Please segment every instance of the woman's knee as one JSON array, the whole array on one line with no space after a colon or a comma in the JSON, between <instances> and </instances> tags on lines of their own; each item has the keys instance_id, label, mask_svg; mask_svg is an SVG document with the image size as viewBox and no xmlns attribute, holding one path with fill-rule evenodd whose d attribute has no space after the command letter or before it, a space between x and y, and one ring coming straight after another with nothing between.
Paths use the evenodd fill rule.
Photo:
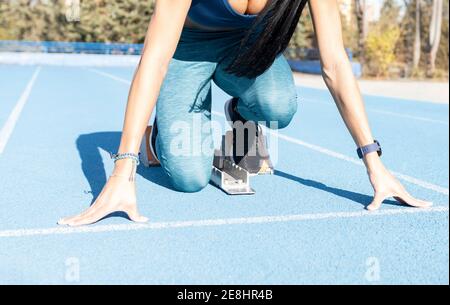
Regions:
<instances>
[{"instance_id":1,"label":"woman's knee","mask_svg":"<svg viewBox=\"0 0 450 305\"><path fill-rule=\"evenodd\" d=\"M267 126L273 129L281 129L286 127L289 125L297 111L298 107L297 94L295 87L294 89L286 90L269 91L259 98L263 99L260 104L262 105L261 109L263 116L269 125Z\"/></svg>"},{"instance_id":2,"label":"woman's knee","mask_svg":"<svg viewBox=\"0 0 450 305\"><path fill-rule=\"evenodd\" d=\"M205 188L208 184L210 180L211 172L211 165L208 166L204 165L204 162L198 162L186 160L184 162L174 165L170 166L170 170L166 170L168 173L170 179L175 190L189 193L198 192Z\"/></svg>"},{"instance_id":3,"label":"woman's knee","mask_svg":"<svg viewBox=\"0 0 450 305\"><path fill-rule=\"evenodd\" d=\"M210 178L210 174L202 173L196 173L188 175L182 174L178 174L172 178L172 182L175 189L182 192L191 193L198 192L202 190L208 185Z\"/></svg>"}]
</instances>

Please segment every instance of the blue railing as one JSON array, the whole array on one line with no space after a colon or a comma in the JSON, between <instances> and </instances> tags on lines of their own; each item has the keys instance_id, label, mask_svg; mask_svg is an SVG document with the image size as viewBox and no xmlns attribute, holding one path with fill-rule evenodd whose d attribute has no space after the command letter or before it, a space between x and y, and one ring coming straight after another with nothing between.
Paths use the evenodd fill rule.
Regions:
<instances>
[{"instance_id":1,"label":"blue railing","mask_svg":"<svg viewBox=\"0 0 450 305\"><path fill-rule=\"evenodd\" d=\"M67 42L45 41L22 41L0 40L0 51L17 52L30 52L53 53L77 53L100 54L122 54L141 55L144 44L107 43L93 42ZM300 48L302 49L288 49L286 53L295 54L297 58L301 58L303 60L318 60L320 56L317 49ZM353 56L351 49L346 49L347 53L350 59L352 60Z\"/></svg>"},{"instance_id":2,"label":"blue railing","mask_svg":"<svg viewBox=\"0 0 450 305\"><path fill-rule=\"evenodd\" d=\"M322 70L321 66L319 50L315 49L300 48L298 49L287 49L286 53L288 57L288 61L292 69L292 70L308 74L322 74ZM360 63L353 61L353 52L347 48L346 52L351 62L352 70L354 75L358 78L362 76L362 67Z\"/></svg>"},{"instance_id":3,"label":"blue railing","mask_svg":"<svg viewBox=\"0 0 450 305\"><path fill-rule=\"evenodd\" d=\"M143 45L141 44L104 43L88 42L64 42L42 41L37 42L33 41L0 41L0 52L29 52L52 53L67 53L90 54L107 54L116 55L120 54L137 55L142 54Z\"/></svg>"},{"instance_id":4,"label":"blue railing","mask_svg":"<svg viewBox=\"0 0 450 305\"><path fill-rule=\"evenodd\" d=\"M41 42L27 41L0 41L0 52L26 52L49 53L94 54L123 55L141 55L143 48L143 44L102 43L76 42L59 42L45 41ZM321 74L321 67L319 57L319 53L317 49L310 49L305 48L301 49L289 49L285 51L288 57L291 68L295 71L312 74ZM361 64L352 61L352 66L353 72L357 77L361 77ZM347 53L351 61L353 60L353 55L350 49L346 49Z\"/></svg>"}]
</instances>

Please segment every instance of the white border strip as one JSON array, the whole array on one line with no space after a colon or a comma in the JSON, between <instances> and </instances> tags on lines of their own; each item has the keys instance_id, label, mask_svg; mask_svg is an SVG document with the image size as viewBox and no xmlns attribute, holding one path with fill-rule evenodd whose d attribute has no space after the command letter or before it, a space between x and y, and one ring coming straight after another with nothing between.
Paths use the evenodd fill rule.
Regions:
<instances>
[{"instance_id":1,"label":"white border strip","mask_svg":"<svg viewBox=\"0 0 450 305\"><path fill-rule=\"evenodd\" d=\"M319 146L312 144L284 135L280 133L275 133L270 130L266 130L279 138L288 142L299 145L312 150L328 156L361 166L365 166L360 160L350 157L344 155ZM449 189L406 175L400 173L392 172L397 178L407 182L421 187L444 195L449 196ZM87 69L100 75L107 77L125 84L130 85L131 83L130 81L105 72L100 71L95 69ZM219 116L224 117L224 114L219 112L213 111L213 114Z\"/></svg>"},{"instance_id":2,"label":"white border strip","mask_svg":"<svg viewBox=\"0 0 450 305\"><path fill-rule=\"evenodd\" d=\"M0 231L0 238L12 238L57 235L66 235L95 233L134 231L176 229L182 228L211 227L238 225L263 224L276 223L284 223L322 220L343 219L369 217L388 216L427 213L449 213L449 207L435 207L426 209L402 208L381 210L374 212L365 211L351 212L319 213L315 214L305 214L278 216L268 216L241 218L210 219L204 220L165 222L158 222L145 224L103 225L73 228L67 227L60 227L41 229L25 229Z\"/></svg>"},{"instance_id":3,"label":"white border strip","mask_svg":"<svg viewBox=\"0 0 450 305\"><path fill-rule=\"evenodd\" d=\"M23 109L25 105L28 100L35 82L41 70L41 67L36 68L36 69L26 87L22 93L14 108L10 114L6 122L0 131L0 156L3 152L13 132L17 122Z\"/></svg>"}]
</instances>

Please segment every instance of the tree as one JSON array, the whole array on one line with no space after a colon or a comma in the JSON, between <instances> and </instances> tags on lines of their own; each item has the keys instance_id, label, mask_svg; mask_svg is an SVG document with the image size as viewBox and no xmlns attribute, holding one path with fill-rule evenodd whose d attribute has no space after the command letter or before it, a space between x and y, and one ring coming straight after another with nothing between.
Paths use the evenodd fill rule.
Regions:
<instances>
[{"instance_id":1,"label":"tree","mask_svg":"<svg viewBox=\"0 0 450 305\"><path fill-rule=\"evenodd\" d=\"M441 36L442 32L443 8L443 0L433 0L432 7L432 15L430 23L428 43L427 45L428 61L427 75L430 77L434 75L436 68L436 58L440 45Z\"/></svg>"},{"instance_id":2,"label":"tree","mask_svg":"<svg viewBox=\"0 0 450 305\"><path fill-rule=\"evenodd\" d=\"M375 22L371 23L371 28L364 41L365 65L364 73L374 75L378 77L383 76L387 76L393 64L396 63L396 47L401 33L399 25L401 8L397 1L393 0L384 0L380 13L380 18Z\"/></svg>"},{"instance_id":3,"label":"tree","mask_svg":"<svg viewBox=\"0 0 450 305\"><path fill-rule=\"evenodd\" d=\"M396 56L399 61L407 64L409 68L406 75L409 76L421 77L427 75L432 76L431 74L444 76L448 74L449 58L448 46L449 36L449 29L448 24L449 16L448 12L449 6L448 1L444 1L443 6L443 19L441 23L440 38L440 42L437 47L437 51L435 64L436 72L427 72L430 68L430 45L429 41L431 37L430 31L431 27L431 22L433 18L433 10L434 4L433 0L404 0L405 10L403 15L403 19L401 23L401 37L397 46ZM424 54L428 56L421 56Z\"/></svg>"},{"instance_id":4,"label":"tree","mask_svg":"<svg viewBox=\"0 0 450 305\"><path fill-rule=\"evenodd\" d=\"M48 0L44 1L16 0L5 2L0 2L1 13L0 24L0 35L19 40L35 40L103 42L119 42L136 43L143 42L148 24L154 5L154 0L123 0L107 1L103 0L91 1L80 1L81 9L81 19L79 23L67 19L67 8L65 0Z\"/></svg>"},{"instance_id":5,"label":"tree","mask_svg":"<svg viewBox=\"0 0 450 305\"><path fill-rule=\"evenodd\" d=\"M358 28L358 50L357 55L362 66L363 70L364 75L365 63L366 65L365 58L365 43L368 32L367 8L366 0L354 0L355 14L357 22Z\"/></svg>"},{"instance_id":6,"label":"tree","mask_svg":"<svg viewBox=\"0 0 450 305\"><path fill-rule=\"evenodd\" d=\"M413 56L413 69L416 70L418 69L420 63L421 53L421 0L415 0L415 33L414 37Z\"/></svg>"},{"instance_id":7,"label":"tree","mask_svg":"<svg viewBox=\"0 0 450 305\"><path fill-rule=\"evenodd\" d=\"M394 26L399 26L401 7L397 2L396 0L384 0L380 12L380 17L378 21L376 22L376 26L382 31L386 29L389 29Z\"/></svg>"},{"instance_id":8,"label":"tree","mask_svg":"<svg viewBox=\"0 0 450 305\"><path fill-rule=\"evenodd\" d=\"M311 48L315 46L314 33L311 17L308 6L304 10L296 30L290 42L287 54L290 58L299 58L301 55L297 53L302 49L307 48Z\"/></svg>"},{"instance_id":9,"label":"tree","mask_svg":"<svg viewBox=\"0 0 450 305\"><path fill-rule=\"evenodd\" d=\"M47 0L0 0L0 39L15 40L105 42L143 43L154 4L154 0ZM442 0L401 0L404 7L399 15L399 0L384 0L379 20L368 23L369 0L353 0L353 22L343 22L344 41L346 46L353 48L355 55L363 65L365 75L376 65L371 62L375 56L374 52L367 54L368 36L372 33L370 45L381 41L374 38L394 26L400 28L400 36L395 47L395 60L390 64L404 67L405 75L421 76L426 73L430 76L447 76L449 64L449 25L449 2ZM290 56L298 58L300 54L294 50L316 47L310 13L306 8L290 44ZM68 3L80 4L81 19L78 23L76 18L68 18ZM76 13L77 8L71 13Z\"/></svg>"},{"instance_id":10,"label":"tree","mask_svg":"<svg viewBox=\"0 0 450 305\"><path fill-rule=\"evenodd\" d=\"M439 50L437 54L436 61L436 67L439 67L440 71L442 71L437 73L445 76L446 72L448 75L449 67L449 2L444 0L444 14L443 18L441 36L441 40Z\"/></svg>"}]
</instances>

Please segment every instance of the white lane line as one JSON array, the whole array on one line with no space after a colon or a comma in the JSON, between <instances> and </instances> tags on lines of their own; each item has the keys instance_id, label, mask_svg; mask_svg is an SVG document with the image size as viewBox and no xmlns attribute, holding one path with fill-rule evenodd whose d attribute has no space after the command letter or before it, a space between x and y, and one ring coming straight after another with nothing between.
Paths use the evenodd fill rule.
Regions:
<instances>
[{"instance_id":1,"label":"white lane line","mask_svg":"<svg viewBox=\"0 0 450 305\"><path fill-rule=\"evenodd\" d=\"M350 157L334 151L324 148L323 147L305 142L298 139L281 134L268 129L265 129L267 133L271 133L270 134L288 142L302 146L309 149L331 157L351 163L360 166L365 167L364 163L358 159ZM449 189L444 187L439 186L432 183L415 178L404 174L393 171L390 172L399 179L423 188L445 195L449 196ZM213 111L213 114L218 116L225 117L223 113Z\"/></svg>"},{"instance_id":2,"label":"white lane line","mask_svg":"<svg viewBox=\"0 0 450 305\"><path fill-rule=\"evenodd\" d=\"M41 67L37 67L31 78L21 95L14 108L10 114L6 122L0 131L0 156L3 152L13 132L17 122L23 109L25 105L28 100L35 82L41 70Z\"/></svg>"},{"instance_id":3,"label":"white lane line","mask_svg":"<svg viewBox=\"0 0 450 305\"><path fill-rule=\"evenodd\" d=\"M112 74L107 73L96 69L89 68L88 70L95 73L100 75L114 80L128 85L131 85L131 81L116 76Z\"/></svg>"},{"instance_id":4,"label":"white lane line","mask_svg":"<svg viewBox=\"0 0 450 305\"><path fill-rule=\"evenodd\" d=\"M355 158L349 157L334 151L312 144L275 132L268 130L273 135L288 142L296 144L328 156L333 157L337 159L349 162L361 166L365 165L359 160ZM396 177L402 180L426 189L445 195L449 196L449 189L444 187L439 186L429 182L425 181L400 173L392 172ZM115 76L111 74L100 71L93 69L88 69L91 71L98 74L129 85L132 83L128 80ZM225 117L223 113L213 111L213 114L218 116Z\"/></svg>"},{"instance_id":5,"label":"white lane line","mask_svg":"<svg viewBox=\"0 0 450 305\"><path fill-rule=\"evenodd\" d=\"M370 112L382 114L399 117L402 118L418 120L420 121L433 123L445 125L449 126L449 122L448 121L444 121L432 119L424 117L412 116L413 115L402 114L386 111L379 110L370 108L368 108L369 113Z\"/></svg>"},{"instance_id":6,"label":"white lane line","mask_svg":"<svg viewBox=\"0 0 450 305\"><path fill-rule=\"evenodd\" d=\"M365 166L363 162L358 159L347 156L330 150L319 146L307 143L302 141L282 134L278 134L278 137L288 142L294 143L326 155L361 166ZM429 190L431 190L444 195L449 195L449 189L438 185L409 176L404 174L393 171L390 172L399 179ZM269 131L269 132L273 133L273 131Z\"/></svg>"},{"instance_id":7,"label":"white lane line","mask_svg":"<svg viewBox=\"0 0 450 305\"><path fill-rule=\"evenodd\" d=\"M298 222L320 220L346 219L353 218L388 216L427 213L449 213L449 207L436 207L426 209L402 208L381 210L374 212L365 211L351 212L319 213L313 214L304 214L277 216L264 216L258 217L236 218L214 219L186 221L162 222L143 224L109 225L102 225L74 228L64 227L60 227L37 229L24 229L0 231L0 238L13 238L37 236L64 235L77 234L115 232L172 229L202 227L212 227L238 225L281 223Z\"/></svg>"},{"instance_id":8,"label":"white lane line","mask_svg":"<svg viewBox=\"0 0 450 305\"><path fill-rule=\"evenodd\" d=\"M426 122L440 124L449 126L449 121L445 121L432 119L424 117L410 115L393 112L380 110L374 108L368 107L366 108L368 113L369 112L392 116L408 119L416 120ZM336 104L329 102L324 101L322 100L302 99L300 100L305 102L312 103L317 103L329 106L333 106Z\"/></svg>"},{"instance_id":9,"label":"white lane line","mask_svg":"<svg viewBox=\"0 0 450 305\"><path fill-rule=\"evenodd\" d=\"M368 107L366 111L370 112L386 115L415 120L432 123L447 125L449 125L449 121L445 121L432 119L424 117L410 115L397 113L393 112L380 110L373 108ZM100 75L104 76L125 84L130 85L131 81L116 76L96 69L87 69ZM317 103L324 104L329 106L333 106L335 104L326 101L320 100L305 99L301 99L301 101L312 103Z\"/></svg>"}]
</instances>

